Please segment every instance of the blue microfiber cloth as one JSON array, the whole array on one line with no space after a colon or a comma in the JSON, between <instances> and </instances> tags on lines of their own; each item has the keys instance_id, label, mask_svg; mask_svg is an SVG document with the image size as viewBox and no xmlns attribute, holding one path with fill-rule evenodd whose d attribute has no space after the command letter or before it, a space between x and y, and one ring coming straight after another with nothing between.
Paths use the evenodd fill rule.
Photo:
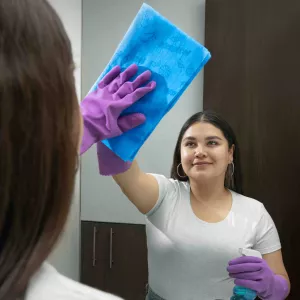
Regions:
<instances>
[{"instance_id":1,"label":"blue microfiber cloth","mask_svg":"<svg viewBox=\"0 0 300 300\"><path fill-rule=\"evenodd\" d=\"M141 147L166 113L171 109L188 86L210 58L211 56L207 49L172 24L147 4L143 4L109 63L94 85L91 90L95 90L99 81L116 65L120 65L123 70L135 62L139 66L138 75L147 70L152 71L152 76L151 80L155 80L157 85L155 90L124 111L123 114L137 112L145 114L146 118L145 123L119 136L102 141L102 142L124 161L132 161Z\"/></svg>"}]
</instances>

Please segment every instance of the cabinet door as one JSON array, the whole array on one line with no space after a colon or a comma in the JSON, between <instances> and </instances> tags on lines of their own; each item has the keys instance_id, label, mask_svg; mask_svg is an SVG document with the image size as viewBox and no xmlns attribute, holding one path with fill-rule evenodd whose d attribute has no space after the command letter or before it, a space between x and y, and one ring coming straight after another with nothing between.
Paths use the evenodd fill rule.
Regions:
<instances>
[{"instance_id":1,"label":"cabinet door","mask_svg":"<svg viewBox=\"0 0 300 300\"><path fill-rule=\"evenodd\" d=\"M148 278L147 255L146 234L144 225L90 222L82 222L81 251L81 282L88 285L119 296L127 300L134 300L145 299L145 288Z\"/></svg>"},{"instance_id":2,"label":"cabinet door","mask_svg":"<svg viewBox=\"0 0 300 300\"><path fill-rule=\"evenodd\" d=\"M81 223L81 282L90 286L98 289L105 290L106 287L105 282L105 276L107 272L108 268L107 268L109 253L108 244L109 228L110 228L107 224L103 224L94 222L85 222L87 221Z\"/></svg>"},{"instance_id":3,"label":"cabinet door","mask_svg":"<svg viewBox=\"0 0 300 300\"><path fill-rule=\"evenodd\" d=\"M111 224L110 233L110 248L109 270L107 273L107 291L120 296L127 300L145 300L145 288L148 278L147 253L146 237L144 225L116 224Z\"/></svg>"}]
</instances>

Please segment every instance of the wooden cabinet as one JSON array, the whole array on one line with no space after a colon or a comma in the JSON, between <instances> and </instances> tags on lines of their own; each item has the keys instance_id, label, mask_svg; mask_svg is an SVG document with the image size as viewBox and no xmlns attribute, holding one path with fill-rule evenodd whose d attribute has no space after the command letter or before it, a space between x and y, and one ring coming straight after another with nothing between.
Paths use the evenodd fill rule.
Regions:
<instances>
[{"instance_id":1,"label":"wooden cabinet","mask_svg":"<svg viewBox=\"0 0 300 300\"><path fill-rule=\"evenodd\" d=\"M81 282L88 285L119 296L127 300L145 300L146 288L148 278L147 251L145 225L93 222L83 221L81 224Z\"/></svg>"}]
</instances>

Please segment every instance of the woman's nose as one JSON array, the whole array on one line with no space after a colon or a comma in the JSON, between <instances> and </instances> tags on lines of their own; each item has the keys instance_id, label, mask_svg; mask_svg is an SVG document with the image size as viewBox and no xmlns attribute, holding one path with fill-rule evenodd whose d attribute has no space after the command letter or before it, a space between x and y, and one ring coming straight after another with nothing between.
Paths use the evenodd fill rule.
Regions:
<instances>
[{"instance_id":1,"label":"woman's nose","mask_svg":"<svg viewBox=\"0 0 300 300\"><path fill-rule=\"evenodd\" d=\"M197 157L203 157L207 155L206 151L205 150L202 146L198 146L195 150L194 156L195 155Z\"/></svg>"}]
</instances>

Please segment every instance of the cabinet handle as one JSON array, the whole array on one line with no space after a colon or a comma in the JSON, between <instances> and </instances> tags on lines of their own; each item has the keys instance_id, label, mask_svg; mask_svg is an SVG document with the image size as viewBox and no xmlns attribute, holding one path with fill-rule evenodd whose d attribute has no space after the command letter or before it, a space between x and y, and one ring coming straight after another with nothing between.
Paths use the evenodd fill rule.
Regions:
<instances>
[{"instance_id":1,"label":"cabinet handle","mask_svg":"<svg viewBox=\"0 0 300 300\"><path fill-rule=\"evenodd\" d=\"M93 231L93 256L92 261L93 259L93 267L97 266L96 265L96 236L97 230L96 226L94 226Z\"/></svg>"},{"instance_id":2,"label":"cabinet handle","mask_svg":"<svg viewBox=\"0 0 300 300\"><path fill-rule=\"evenodd\" d=\"M112 227L110 230L110 263L109 261L110 265L110 269L112 269L113 261L113 251L112 253L113 249L113 235L114 233Z\"/></svg>"}]
</instances>

